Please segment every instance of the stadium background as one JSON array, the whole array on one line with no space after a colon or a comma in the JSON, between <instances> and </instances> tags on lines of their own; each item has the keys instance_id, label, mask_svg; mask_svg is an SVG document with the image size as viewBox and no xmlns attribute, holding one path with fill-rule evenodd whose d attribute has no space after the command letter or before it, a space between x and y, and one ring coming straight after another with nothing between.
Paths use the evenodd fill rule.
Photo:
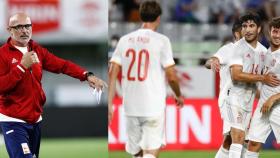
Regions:
<instances>
[{"instance_id":1,"label":"stadium background","mask_svg":"<svg viewBox=\"0 0 280 158\"><path fill-rule=\"evenodd\" d=\"M259 13L265 25L271 17L280 16L280 2L276 0L171 0L159 0L163 10L161 18L161 25L158 31L169 37L172 44L175 59L179 78L183 93L186 98L184 107L180 110L176 109L173 100L168 98L173 94L168 89L167 108L166 132L167 145L160 157L214 157L215 153L219 147L222 141L222 125L217 105L217 99L219 91L219 76L211 71L206 69L202 66L209 57L216 52L222 44L231 40L231 25L234 19L246 11L250 10L254 10ZM123 35L139 28L140 27L138 11L139 4L142 0L110 0L109 7L109 36L110 40L109 47L109 59L112 54L119 38ZM126 139L125 132L125 120L123 116L123 109L121 103L121 89L119 80L117 87L117 94L114 101L114 117L112 123L109 127L109 158L125 158L130 156L124 152L124 143ZM273 134L268 139L264 147L267 150L261 151L261 157L280 157L280 152L274 149L279 149L279 145L276 144ZM266 34L262 34L260 41L267 47L268 43L265 38ZM182 8L188 10L183 13ZM268 29L265 26L264 30Z\"/></svg>"},{"instance_id":2,"label":"stadium background","mask_svg":"<svg viewBox=\"0 0 280 158\"><path fill-rule=\"evenodd\" d=\"M57 56L70 60L93 72L102 79L107 80L107 50L108 14L108 2L96 0L0 0L0 41L1 45L6 41L9 35L6 30L9 16L18 12L25 12L31 17L33 25L33 39L47 48ZM103 95L100 104L97 104L96 100L93 95L93 90L89 88L86 82L82 83L78 80L62 75L52 74L44 71L43 82L43 86L47 97L47 101L44 108L42 134L43 136L40 153L42 158L79 158L104 158L108 157L107 144L107 90ZM7 158L5 147L2 139L0 147L0 157Z\"/></svg>"}]
</instances>

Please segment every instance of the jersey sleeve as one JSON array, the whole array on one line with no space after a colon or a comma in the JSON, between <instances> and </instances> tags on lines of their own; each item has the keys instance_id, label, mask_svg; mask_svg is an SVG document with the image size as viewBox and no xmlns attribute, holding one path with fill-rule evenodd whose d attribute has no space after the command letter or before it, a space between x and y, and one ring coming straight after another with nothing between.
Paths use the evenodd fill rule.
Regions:
<instances>
[{"instance_id":1,"label":"jersey sleeve","mask_svg":"<svg viewBox=\"0 0 280 158\"><path fill-rule=\"evenodd\" d=\"M237 45L235 45L232 50L233 51L232 54L229 64L229 66L235 65L239 65L243 66L243 61L242 50L243 50L241 45L239 44Z\"/></svg>"},{"instance_id":2,"label":"jersey sleeve","mask_svg":"<svg viewBox=\"0 0 280 158\"><path fill-rule=\"evenodd\" d=\"M122 61L121 60L122 50L121 52L122 45L123 41L122 43L123 39L121 38L118 43L112 56L110 60L110 62L111 62L121 65Z\"/></svg>"},{"instance_id":3,"label":"jersey sleeve","mask_svg":"<svg viewBox=\"0 0 280 158\"><path fill-rule=\"evenodd\" d=\"M230 52L229 51L231 50L227 49L227 46L226 45L222 47L212 56L218 58L221 65L225 64L230 60L228 60Z\"/></svg>"},{"instance_id":4,"label":"jersey sleeve","mask_svg":"<svg viewBox=\"0 0 280 158\"><path fill-rule=\"evenodd\" d=\"M167 37L165 40L164 38L163 47L161 51L160 61L162 66L165 68L170 66L175 65L175 63L173 57L172 49L170 41Z\"/></svg>"}]
</instances>

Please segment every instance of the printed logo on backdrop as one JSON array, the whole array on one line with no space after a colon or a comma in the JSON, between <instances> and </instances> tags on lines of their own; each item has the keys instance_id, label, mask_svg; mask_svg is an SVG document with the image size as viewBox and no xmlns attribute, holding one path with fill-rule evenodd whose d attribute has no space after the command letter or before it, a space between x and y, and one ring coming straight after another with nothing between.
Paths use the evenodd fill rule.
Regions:
<instances>
[{"instance_id":1,"label":"printed logo on backdrop","mask_svg":"<svg viewBox=\"0 0 280 158\"><path fill-rule=\"evenodd\" d=\"M19 12L24 12L28 14L31 17L33 26L33 32L34 34L48 31L57 30L59 29L60 23L60 16L61 18L59 0L8 0L7 12L7 19L12 15Z\"/></svg>"},{"instance_id":2,"label":"printed logo on backdrop","mask_svg":"<svg viewBox=\"0 0 280 158\"><path fill-rule=\"evenodd\" d=\"M165 123L166 129L166 139L167 145L164 149L173 150L198 149L217 149L220 145L222 138L221 131L222 133L222 122L220 117L219 110L217 104L217 99L189 99L185 100L185 106L180 109L175 106L174 99L167 98L166 115L166 119ZM113 102L114 106L113 109L114 113L112 121L108 129L108 144L109 150L123 150L127 138L126 135L125 125L126 123L124 111L122 104L122 100L115 98Z\"/></svg>"},{"instance_id":3,"label":"printed logo on backdrop","mask_svg":"<svg viewBox=\"0 0 280 158\"><path fill-rule=\"evenodd\" d=\"M192 77L188 72L180 70L177 70L176 74L177 74L179 82L180 85L183 90L183 88L185 89L192 90L194 88L191 84L191 82L193 79ZM168 91L168 95L171 96L173 95L173 92L172 91ZM182 92L184 96L187 96L187 94L184 90L184 92Z\"/></svg>"},{"instance_id":4,"label":"printed logo on backdrop","mask_svg":"<svg viewBox=\"0 0 280 158\"><path fill-rule=\"evenodd\" d=\"M86 27L91 28L100 23L101 23L101 22L98 17L94 16L94 13L98 12L101 8L102 7L100 7L98 2L91 1L87 1L83 3L82 3L79 10L82 12L82 17L80 19L80 23Z\"/></svg>"},{"instance_id":5,"label":"printed logo on backdrop","mask_svg":"<svg viewBox=\"0 0 280 158\"><path fill-rule=\"evenodd\" d=\"M108 22L108 13L107 2L102 2L98 0L79 0L71 1L71 3L68 2L68 0L64 0L60 2L62 3L62 5L68 7L63 7L62 10L63 14L68 16L63 16L63 22L61 23L61 27L65 32L69 32L69 33L81 36L84 38L100 38L100 37L104 38L106 35L108 30L107 26Z\"/></svg>"}]
</instances>

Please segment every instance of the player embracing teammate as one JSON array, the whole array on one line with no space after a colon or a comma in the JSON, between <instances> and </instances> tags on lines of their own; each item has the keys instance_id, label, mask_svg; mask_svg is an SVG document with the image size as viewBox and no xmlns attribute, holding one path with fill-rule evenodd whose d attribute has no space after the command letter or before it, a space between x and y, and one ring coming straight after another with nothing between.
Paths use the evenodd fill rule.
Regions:
<instances>
[{"instance_id":1,"label":"player embracing teammate","mask_svg":"<svg viewBox=\"0 0 280 158\"><path fill-rule=\"evenodd\" d=\"M260 99L251 121L248 137L249 141L248 145L248 149L246 153L246 158L258 158L262 143L264 143L271 132L273 130L275 136L278 144L280 141L280 106L279 102L280 98L280 86L273 87L263 84L261 88L260 95ZM271 73L275 74L280 79L280 17L275 17L277 18L273 18L269 24L269 33L270 47L267 54L266 54L264 66L265 66L264 73Z\"/></svg>"},{"instance_id":2,"label":"player embracing teammate","mask_svg":"<svg viewBox=\"0 0 280 158\"><path fill-rule=\"evenodd\" d=\"M206 68L219 72L220 78L220 91L218 100L218 104L220 111L221 117L223 120L223 132L224 138L223 143L217 153L215 157L217 158L222 157L228 157L228 154L231 143L232 142L230 134L230 127L229 122L224 119L224 118L226 111L225 100L227 96L228 89L232 84L230 72L229 67L229 63L231 60L232 52L230 51L234 48L234 44L233 42L229 42L221 47L210 59L208 59L205 65ZM239 40L241 37L241 24L239 20L236 20L233 25L232 28L232 32L235 42Z\"/></svg>"},{"instance_id":3,"label":"player embracing teammate","mask_svg":"<svg viewBox=\"0 0 280 158\"><path fill-rule=\"evenodd\" d=\"M252 131L256 131L261 121L265 121L260 119L260 110L261 108L263 113L267 113L268 110L280 97L275 96L266 102L261 99L259 105L258 112L256 113L252 122L249 137L250 140L248 150L243 150L243 145L252 114L252 106L257 91L257 87L262 87L262 97L264 93L263 87L268 87L275 91L275 90L279 84L279 80L276 75L278 71L269 71L272 63L276 61L276 55L272 57L270 52L267 56L267 51L265 47L261 45L258 41L259 34L261 30L261 22L259 16L251 12L240 17L241 29L241 33L244 37L235 43L232 49L227 52L224 56L230 56L230 61L226 63L226 66L231 75L231 79L227 81L226 90L221 91L219 98L225 95L226 96L222 103L224 107L221 110L221 114L224 122L224 126L229 126L230 139L228 141L224 141L224 143L216 154L215 158L239 158L245 156L249 158L258 156L258 152L260 148L260 143L264 142L271 130L272 123L262 127L264 131L258 133L257 138L262 138L262 140L253 139L254 135ZM272 47L269 51L276 51L275 45L279 42L278 27L277 22L274 21L270 27L271 43ZM218 71L221 61L217 60L209 60L206 66ZM225 147L225 142L230 144L229 150ZM272 118L270 114L270 117L266 117L266 122ZM263 109L262 107L263 103L265 103ZM219 57L216 59L224 59Z\"/></svg>"}]
</instances>

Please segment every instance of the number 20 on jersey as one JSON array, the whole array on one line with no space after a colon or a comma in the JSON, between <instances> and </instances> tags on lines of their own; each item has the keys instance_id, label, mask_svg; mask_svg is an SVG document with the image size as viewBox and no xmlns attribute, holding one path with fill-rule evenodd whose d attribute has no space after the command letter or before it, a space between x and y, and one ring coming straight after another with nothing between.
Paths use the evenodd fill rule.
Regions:
<instances>
[{"instance_id":1,"label":"number 20 on jersey","mask_svg":"<svg viewBox=\"0 0 280 158\"><path fill-rule=\"evenodd\" d=\"M136 81L136 78L138 81L142 81L146 80L148 74L149 58L149 52L145 49L140 50L139 53L135 53L137 52L133 49L128 49L126 52L125 56L131 59L128 70L127 75L127 79L130 81ZM137 72L136 76L133 76L131 73L132 68L133 66L137 66L136 68ZM144 62L144 70L140 70L142 69L142 62ZM136 55L138 59L137 61L136 59ZM143 73L140 72L144 71L143 72Z\"/></svg>"}]
</instances>

